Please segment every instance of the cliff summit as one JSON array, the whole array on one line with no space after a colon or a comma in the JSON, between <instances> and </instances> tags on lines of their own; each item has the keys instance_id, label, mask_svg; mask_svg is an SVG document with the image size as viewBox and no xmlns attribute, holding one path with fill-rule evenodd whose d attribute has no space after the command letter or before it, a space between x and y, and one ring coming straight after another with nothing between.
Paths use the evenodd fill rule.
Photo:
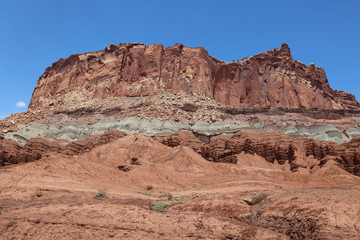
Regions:
<instances>
[{"instance_id":1,"label":"cliff summit","mask_svg":"<svg viewBox=\"0 0 360 240\"><path fill-rule=\"evenodd\" d=\"M200 47L192 48L177 44L171 47L164 48L162 44L154 45L155 44L146 45L139 43L122 43L118 45L111 45L100 51L73 55L66 59L61 59L48 68L40 78L35 88L29 107L33 109L54 105L61 105L65 98L76 99L80 102L94 98L152 96L166 92L174 94L180 93L201 95L214 99L221 104L242 108L271 107L278 107L290 109L306 109L310 108L329 109L358 109L360 105L352 94L334 90L330 86L324 69L311 64L308 66L292 58L288 45L284 42L279 50L276 48L264 53L245 58L240 61L228 63L219 60L209 55L205 49Z\"/></svg>"}]
</instances>

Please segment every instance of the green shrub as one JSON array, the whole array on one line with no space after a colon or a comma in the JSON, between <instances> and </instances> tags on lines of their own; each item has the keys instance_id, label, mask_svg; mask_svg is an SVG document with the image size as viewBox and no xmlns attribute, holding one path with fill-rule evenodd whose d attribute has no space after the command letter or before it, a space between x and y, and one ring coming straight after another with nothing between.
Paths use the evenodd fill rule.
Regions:
<instances>
[{"instance_id":1,"label":"green shrub","mask_svg":"<svg viewBox=\"0 0 360 240\"><path fill-rule=\"evenodd\" d=\"M151 185L147 185L147 190L152 190L153 188L153 186Z\"/></svg>"},{"instance_id":2,"label":"green shrub","mask_svg":"<svg viewBox=\"0 0 360 240\"><path fill-rule=\"evenodd\" d=\"M93 198L105 198L106 196L106 190L104 189L99 190L97 193L96 192L93 196Z\"/></svg>"},{"instance_id":3,"label":"green shrub","mask_svg":"<svg viewBox=\"0 0 360 240\"><path fill-rule=\"evenodd\" d=\"M171 201L157 201L153 203L150 204L150 208L152 211L163 212L166 207L170 207L178 204L182 204L183 202L181 201L173 200Z\"/></svg>"}]
</instances>

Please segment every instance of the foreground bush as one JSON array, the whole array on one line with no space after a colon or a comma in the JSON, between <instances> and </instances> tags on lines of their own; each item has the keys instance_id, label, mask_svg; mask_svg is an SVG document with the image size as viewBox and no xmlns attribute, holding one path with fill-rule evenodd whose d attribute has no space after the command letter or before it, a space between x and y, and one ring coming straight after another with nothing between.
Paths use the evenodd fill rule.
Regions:
<instances>
[{"instance_id":1,"label":"foreground bush","mask_svg":"<svg viewBox=\"0 0 360 240\"><path fill-rule=\"evenodd\" d=\"M182 204L184 202L176 200L171 200L173 201L157 201L153 203L151 203L150 208L152 211L163 212L166 207L170 207L178 204Z\"/></svg>"}]
</instances>

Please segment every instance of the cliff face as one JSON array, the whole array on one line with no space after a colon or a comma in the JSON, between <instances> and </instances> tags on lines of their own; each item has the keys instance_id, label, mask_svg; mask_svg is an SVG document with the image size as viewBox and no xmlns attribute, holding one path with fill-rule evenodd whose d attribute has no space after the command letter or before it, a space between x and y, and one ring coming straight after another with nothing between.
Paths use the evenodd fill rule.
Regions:
<instances>
[{"instance_id":1,"label":"cliff face","mask_svg":"<svg viewBox=\"0 0 360 240\"><path fill-rule=\"evenodd\" d=\"M46 106L60 101L65 98L77 98L79 101L92 98L104 98L112 96L124 96L129 97L154 95L164 92L176 93L181 91L192 94L194 93L212 97L212 83L216 72L221 62L213 58L202 48L187 48L180 44L171 47L165 48L161 45L125 44L120 44L120 46L112 45L108 47L103 51L73 55L66 59L61 59L46 70L39 80L35 88L32 99L30 104L30 108L36 108L42 106Z\"/></svg>"},{"instance_id":2,"label":"cliff face","mask_svg":"<svg viewBox=\"0 0 360 240\"><path fill-rule=\"evenodd\" d=\"M165 92L195 94L213 98L220 103L236 107L260 107L307 108L336 109L355 109L360 107L353 95L341 91L333 90L329 85L324 69L311 64L308 66L293 59L287 44L283 44L280 50L275 49L232 63L226 63L210 56L205 49L184 47L180 44L165 48L161 45L125 44L108 46L102 51L73 55L66 59L61 59L46 70L37 83L30 104L31 109L59 104L66 98L75 99L80 102L92 98L148 96Z\"/></svg>"},{"instance_id":3,"label":"cliff face","mask_svg":"<svg viewBox=\"0 0 360 240\"><path fill-rule=\"evenodd\" d=\"M217 72L215 79L213 95L216 99L222 103L237 107L254 107L271 106L287 108L310 108L333 109L347 109L358 108L360 105L355 99L353 95L339 91L334 91L329 85L324 69L311 64L308 66L293 59L287 44L283 44L280 50L272 49L266 53L262 53L252 57L246 58L236 63L223 64Z\"/></svg>"}]
</instances>

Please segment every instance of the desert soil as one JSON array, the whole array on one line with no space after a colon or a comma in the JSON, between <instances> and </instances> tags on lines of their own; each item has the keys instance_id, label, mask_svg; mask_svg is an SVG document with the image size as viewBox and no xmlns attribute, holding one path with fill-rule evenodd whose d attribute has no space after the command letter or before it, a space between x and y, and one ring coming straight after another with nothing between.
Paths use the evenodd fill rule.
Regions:
<instances>
[{"instance_id":1,"label":"desert soil","mask_svg":"<svg viewBox=\"0 0 360 240\"><path fill-rule=\"evenodd\" d=\"M53 154L34 162L12 165L0 168L0 209L0 239L360 239L360 178L346 172L330 162L318 169L291 172L288 165L272 164L257 155L238 154L238 164L208 162L190 148L181 146L173 148L168 147L151 138L135 134L95 148L84 154L77 156ZM152 211L149 204L159 201L169 201L168 198L183 202L167 208L162 212ZM251 206L243 200L249 201L260 194L267 194L260 203ZM100 190L104 190L105 197L93 197ZM147 189L150 184L153 189Z\"/></svg>"}]
</instances>

